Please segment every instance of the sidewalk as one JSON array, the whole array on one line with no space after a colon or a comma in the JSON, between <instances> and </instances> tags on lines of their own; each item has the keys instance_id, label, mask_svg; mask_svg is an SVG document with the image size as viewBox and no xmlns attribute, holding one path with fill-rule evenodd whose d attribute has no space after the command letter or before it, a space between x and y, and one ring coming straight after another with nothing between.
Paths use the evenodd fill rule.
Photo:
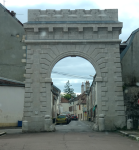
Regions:
<instances>
[{"instance_id":1,"label":"sidewalk","mask_svg":"<svg viewBox=\"0 0 139 150\"><path fill-rule=\"evenodd\" d=\"M132 139L139 141L139 130L137 131L132 131L128 130L130 131L120 131L118 132L124 136L126 136Z\"/></svg>"},{"instance_id":2,"label":"sidewalk","mask_svg":"<svg viewBox=\"0 0 139 150\"><path fill-rule=\"evenodd\" d=\"M127 130L129 131L117 131L124 136L126 136L132 139L139 141L139 130L134 130L136 131L131 130L133 131ZM92 128L93 122L89 121L82 121L85 123L91 127L89 128Z\"/></svg>"},{"instance_id":3,"label":"sidewalk","mask_svg":"<svg viewBox=\"0 0 139 150\"><path fill-rule=\"evenodd\" d=\"M91 129L93 125L93 122L89 121L84 121L83 119L83 122L89 126Z\"/></svg>"},{"instance_id":4,"label":"sidewalk","mask_svg":"<svg viewBox=\"0 0 139 150\"><path fill-rule=\"evenodd\" d=\"M0 136L7 134L15 134L22 133L22 128L20 127L2 127L4 128L0 128Z\"/></svg>"},{"instance_id":5,"label":"sidewalk","mask_svg":"<svg viewBox=\"0 0 139 150\"><path fill-rule=\"evenodd\" d=\"M0 130L0 136L5 135L3 134L7 134L5 133L7 132Z\"/></svg>"}]
</instances>

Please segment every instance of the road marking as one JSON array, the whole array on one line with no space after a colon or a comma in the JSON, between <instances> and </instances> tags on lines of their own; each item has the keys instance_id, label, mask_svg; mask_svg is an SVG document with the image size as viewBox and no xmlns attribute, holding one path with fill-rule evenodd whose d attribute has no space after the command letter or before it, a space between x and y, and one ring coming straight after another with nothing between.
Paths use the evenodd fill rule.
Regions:
<instances>
[{"instance_id":1,"label":"road marking","mask_svg":"<svg viewBox=\"0 0 139 150\"><path fill-rule=\"evenodd\" d=\"M64 125L62 126L66 126L68 125Z\"/></svg>"},{"instance_id":2,"label":"road marking","mask_svg":"<svg viewBox=\"0 0 139 150\"><path fill-rule=\"evenodd\" d=\"M82 126L80 125L79 125L77 126Z\"/></svg>"}]
</instances>

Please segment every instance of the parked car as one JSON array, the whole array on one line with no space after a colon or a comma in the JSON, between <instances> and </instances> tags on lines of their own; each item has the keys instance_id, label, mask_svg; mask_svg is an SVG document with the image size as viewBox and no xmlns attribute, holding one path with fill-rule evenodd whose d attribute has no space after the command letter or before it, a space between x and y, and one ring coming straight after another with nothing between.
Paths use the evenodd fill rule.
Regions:
<instances>
[{"instance_id":1,"label":"parked car","mask_svg":"<svg viewBox=\"0 0 139 150\"><path fill-rule=\"evenodd\" d=\"M68 117L67 116L62 114L62 115L57 116L56 120L56 124L62 123L65 124L65 123L68 124L69 122Z\"/></svg>"},{"instance_id":2,"label":"parked car","mask_svg":"<svg viewBox=\"0 0 139 150\"><path fill-rule=\"evenodd\" d=\"M68 119L68 123L70 123L71 119L69 115L67 114L62 114L60 115L65 115Z\"/></svg>"},{"instance_id":3,"label":"parked car","mask_svg":"<svg viewBox=\"0 0 139 150\"><path fill-rule=\"evenodd\" d=\"M66 115L68 116L69 122L71 122L71 115L70 114Z\"/></svg>"},{"instance_id":4,"label":"parked car","mask_svg":"<svg viewBox=\"0 0 139 150\"><path fill-rule=\"evenodd\" d=\"M70 118L73 120L78 120L78 117L75 115L74 115Z\"/></svg>"}]
</instances>

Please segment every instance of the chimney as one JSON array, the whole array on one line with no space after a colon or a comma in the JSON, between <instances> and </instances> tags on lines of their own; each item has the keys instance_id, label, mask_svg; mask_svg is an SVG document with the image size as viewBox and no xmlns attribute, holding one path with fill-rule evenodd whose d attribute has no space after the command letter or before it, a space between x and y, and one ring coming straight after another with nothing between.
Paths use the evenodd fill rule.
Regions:
<instances>
[{"instance_id":1,"label":"chimney","mask_svg":"<svg viewBox=\"0 0 139 150\"><path fill-rule=\"evenodd\" d=\"M84 85L82 81L81 90L81 95L84 91Z\"/></svg>"},{"instance_id":2,"label":"chimney","mask_svg":"<svg viewBox=\"0 0 139 150\"><path fill-rule=\"evenodd\" d=\"M87 80L85 84L86 88L86 91L89 90L90 86L89 80L88 82Z\"/></svg>"},{"instance_id":3,"label":"chimney","mask_svg":"<svg viewBox=\"0 0 139 150\"><path fill-rule=\"evenodd\" d=\"M14 18L16 15L17 14L13 11L11 11L11 14Z\"/></svg>"}]
</instances>

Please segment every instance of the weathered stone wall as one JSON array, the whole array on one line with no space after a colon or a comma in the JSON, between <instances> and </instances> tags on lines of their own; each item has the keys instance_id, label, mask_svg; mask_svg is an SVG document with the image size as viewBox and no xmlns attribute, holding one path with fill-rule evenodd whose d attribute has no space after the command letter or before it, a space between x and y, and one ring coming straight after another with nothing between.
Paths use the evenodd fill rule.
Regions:
<instances>
[{"instance_id":1,"label":"weathered stone wall","mask_svg":"<svg viewBox=\"0 0 139 150\"><path fill-rule=\"evenodd\" d=\"M18 21L18 20L9 14L5 8L0 4L0 76L3 77L16 80L19 81L23 81L26 79L22 76L25 72L25 64L22 63L21 60L24 57L23 54L26 53L26 50L23 50L22 47L25 44L23 43L22 42L22 37L25 32L23 27Z\"/></svg>"},{"instance_id":2,"label":"weathered stone wall","mask_svg":"<svg viewBox=\"0 0 139 150\"><path fill-rule=\"evenodd\" d=\"M131 36L127 41L127 47L129 47L126 53L121 60L122 68L122 74L123 80L125 84L135 86L138 82L139 84L139 71L138 67L139 53L139 28L138 31L134 34L136 35L132 34ZM133 37L133 41L132 39Z\"/></svg>"},{"instance_id":3,"label":"weathered stone wall","mask_svg":"<svg viewBox=\"0 0 139 150\"><path fill-rule=\"evenodd\" d=\"M118 9L104 9L106 10L92 9L88 10L82 9L78 9L74 10L66 9L57 10L51 9L44 10L36 9L29 9L28 12L28 21L38 21L36 22L43 21L93 21L103 21L101 20L108 21L118 21Z\"/></svg>"},{"instance_id":4,"label":"weathered stone wall","mask_svg":"<svg viewBox=\"0 0 139 150\"><path fill-rule=\"evenodd\" d=\"M26 33L26 37L25 42L27 45L27 53L25 81L26 86L25 91L25 101L24 116L23 120L28 120L28 131L43 131L44 121L44 117L46 114L51 116L51 101L50 97L51 79L51 72L55 64L60 60L65 57L70 56L78 56L82 57L86 59L94 66L97 75L95 79L96 83L96 96L97 102L98 114L105 114L105 125L107 130L113 130L117 127L123 127L125 124L125 119L123 99L121 69L119 47L120 40L119 39L119 35L122 27L122 23L118 22L118 15L117 10L89 10L91 11L79 10L72 11L66 10L57 11L53 10L47 10L43 11L39 10L29 10L29 22L24 25ZM67 11L62 15L58 13ZM31 126L35 124L35 126Z\"/></svg>"}]
</instances>

